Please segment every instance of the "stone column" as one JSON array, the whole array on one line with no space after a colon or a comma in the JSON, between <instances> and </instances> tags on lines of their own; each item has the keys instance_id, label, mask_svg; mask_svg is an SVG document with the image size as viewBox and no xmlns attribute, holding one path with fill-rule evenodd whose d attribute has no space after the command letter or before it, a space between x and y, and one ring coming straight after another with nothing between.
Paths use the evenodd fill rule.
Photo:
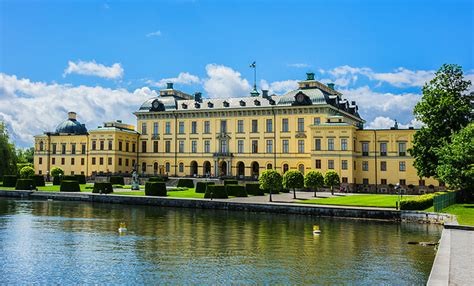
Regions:
<instances>
[{"instance_id":1,"label":"stone column","mask_svg":"<svg viewBox=\"0 0 474 286\"><path fill-rule=\"evenodd\" d=\"M229 160L227 160L227 176L231 176L231 161Z\"/></svg>"}]
</instances>

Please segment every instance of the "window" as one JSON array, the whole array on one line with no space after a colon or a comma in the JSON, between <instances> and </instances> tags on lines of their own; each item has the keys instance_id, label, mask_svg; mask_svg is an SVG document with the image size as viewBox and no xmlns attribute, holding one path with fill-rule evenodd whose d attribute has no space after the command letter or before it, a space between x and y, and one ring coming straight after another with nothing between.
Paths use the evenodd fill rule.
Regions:
<instances>
[{"instance_id":1,"label":"window","mask_svg":"<svg viewBox=\"0 0 474 286\"><path fill-rule=\"evenodd\" d=\"M132 161L132 167L134 167L135 169L136 166L134 158Z\"/></svg>"},{"instance_id":2,"label":"window","mask_svg":"<svg viewBox=\"0 0 474 286\"><path fill-rule=\"evenodd\" d=\"M425 180L419 180L419 186L425 186Z\"/></svg>"},{"instance_id":3,"label":"window","mask_svg":"<svg viewBox=\"0 0 474 286\"><path fill-rule=\"evenodd\" d=\"M156 153L158 152L158 141L153 141L153 152Z\"/></svg>"},{"instance_id":4,"label":"window","mask_svg":"<svg viewBox=\"0 0 474 286\"><path fill-rule=\"evenodd\" d=\"M52 163L54 166L55 162L55 158L52 158Z\"/></svg>"},{"instance_id":5,"label":"window","mask_svg":"<svg viewBox=\"0 0 474 286\"><path fill-rule=\"evenodd\" d=\"M170 149L171 143L168 139L166 142L165 140L165 151L166 153L170 153L171 151L171 147Z\"/></svg>"},{"instance_id":6,"label":"window","mask_svg":"<svg viewBox=\"0 0 474 286\"><path fill-rule=\"evenodd\" d=\"M258 120L252 120L252 133L257 133L258 131Z\"/></svg>"},{"instance_id":7,"label":"window","mask_svg":"<svg viewBox=\"0 0 474 286\"><path fill-rule=\"evenodd\" d=\"M381 142L380 145L380 156L387 156L387 143L383 142Z\"/></svg>"},{"instance_id":8,"label":"window","mask_svg":"<svg viewBox=\"0 0 474 286\"><path fill-rule=\"evenodd\" d=\"M405 161L400 161L399 164L399 171L403 171L402 172L406 171L406 166Z\"/></svg>"},{"instance_id":9,"label":"window","mask_svg":"<svg viewBox=\"0 0 474 286\"><path fill-rule=\"evenodd\" d=\"M283 118L282 121L282 132L289 132L289 129L288 118Z\"/></svg>"},{"instance_id":10,"label":"window","mask_svg":"<svg viewBox=\"0 0 474 286\"><path fill-rule=\"evenodd\" d=\"M342 140L341 138L341 149L342 151L346 151L347 149L347 139L343 138Z\"/></svg>"},{"instance_id":11,"label":"window","mask_svg":"<svg viewBox=\"0 0 474 286\"><path fill-rule=\"evenodd\" d=\"M132 152L135 152L136 148L136 146L134 142L132 145ZM120 147L120 143L119 146ZM120 150L122 149L118 149Z\"/></svg>"},{"instance_id":12,"label":"window","mask_svg":"<svg viewBox=\"0 0 474 286\"><path fill-rule=\"evenodd\" d=\"M381 179L381 184L383 185L387 185L387 179Z\"/></svg>"},{"instance_id":13,"label":"window","mask_svg":"<svg viewBox=\"0 0 474 286\"><path fill-rule=\"evenodd\" d=\"M269 132L273 132L273 123L272 119L266 119L266 132L271 133Z\"/></svg>"},{"instance_id":14,"label":"window","mask_svg":"<svg viewBox=\"0 0 474 286\"><path fill-rule=\"evenodd\" d=\"M328 169L334 169L334 160L328 160Z\"/></svg>"},{"instance_id":15,"label":"window","mask_svg":"<svg viewBox=\"0 0 474 286\"><path fill-rule=\"evenodd\" d=\"M39 157L39 164L42 164L42 157Z\"/></svg>"},{"instance_id":16,"label":"window","mask_svg":"<svg viewBox=\"0 0 474 286\"><path fill-rule=\"evenodd\" d=\"M81 158L81 165L85 165L85 159L83 158Z\"/></svg>"},{"instance_id":17,"label":"window","mask_svg":"<svg viewBox=\"0 0 474 286\"><path fill-rule=\"evenodd\" d=\"M62 143L64 144L61 144L61 152L62 154L66 154L66 144Z\"/></svg>"},{"instance_id":18,"label":"window","mask_svg":"<svg viewBox=\"0 0 474 286\"><path fill-rule=\"evenodd\" d=\"M208 140L207 139L204 143L204 152L206 153L210 153L210 141Z\"/></svg>"},{"instance_id":19,"label":"window","mask_svg":"<svg viewBox=\"0 0 474 286\"><path fill-rule=\"evenodd\" d=\"M108 165L112 165L112 159L110 156L108 159ZM122 160L120 157L118 160L118 165L121 166L122 164Z\"/></svg>"},{"instance_id":20,"label":"window","mask_svg":"<svg viewBox=\"0 0 474 286\"><path fill-rule=\"evenodd\" d=\"M227 121L225 120L221 120L220 123L220 132L222 133L226 133L227 131Z\"/></svg>"},{"instance_id":21,"label":"window","mask_svg":"<svg viewBox=\"0 0 474 286\"><path fill-rule=\"evenodd\" d=\"M286 140L282 140L282 153L289 153L289 140L285 139Z\"/></svg>"},{"instance_id":22,"label":"window","mask_svg":"<svg viewBox=\"0 0 474 286\"><path fill-rule=\"evenodd\" d=\"M158 133L159 127L158 122L154 122L153 125L153 135L157 135L159 132Z\"/></svg>"},{"instance_id":23,"label":"window","mask_svg":"<svg viewBox=\"0 0 474 286\"><path fill-rule=\"evenodd\" d=\"M87 145L83 144L81 146L81 153L84 154L86 153L86 146Z\"/></svg>"},{"instance_id":24,"label":"window","mask_svg":"<svg viewBox=\"0 0 474 286\"><path fill-rule=\"evenodd\" d=\"M74 165L75 163L75 158L71 158L71 165Z\"/></svg>"},{"instance_id":25,"label":"window","mask_svg":"<svg viewBox=\"0 0 474 286\"><path fill-rule=\"evenodd\" d=\"M178 127L179 125L178 129L179 127L178 132L179 134L183 134L185 133L185 129L184 122L182 121L180 121Z\"/></svg>"},{"instance_id":26,"label":"window","mask_svg":"<svg viewBox=\"0 0 474 286\"><path fill-rule=\"evenodd\" d=\"M369 154L369 143L367 142L362 142L362 156L368 156Z\"/></svg>"},{"instance_id":27,"label":"window","mask_svg":"<svg viewBox=\"0 0 474 286\"><path fill-rule=\"evenodd\" d=\"M191 133L193 134L197 134L197 123L196 121L192 121L191 124Z\"/></svg>"},{"instance_id":28,"label":"window","mask_svg":"<svg viewBox=\"0 0 474 286\"><path fill-rule=\"evenodd\" d=\"M349 178L345 177L340 178L342 179L342 183L347 184L348 183L348 179Z\"/></svg>"},{"instance_id":29,"label":"window","mask_svg":"<svg viewBox=\"0 0 474 286\"><path fill-rule=\"evenodd\" d=\"M52 154L56 154L56 143L53 143L52 146Z\"/></svg>"},{"instance_id":30,"label":"window","mask_svg":"<svg viewBox=\"0 0 474 286\"><path fill-rule=\"evenodd\" d=\"M147 134L147 126L146 122L143 122L142 125L142 134L145 135Z\"/></svg>"},{"instance_id":31,"label":"window","mask_svg":"<svg viewBox=\"0 0 474 286\"><path fill-rule=\"evenodd\" d=\"M369 179L367 178L363 178L363 185L369 185Z\"/></svg>"},{"instance_id":32,"label":"window","mask_svg":"<svg viewBox=\"0 0 474 286\"><path fill-rule=\"evenodd\" d=\"M258 153L258 140L252 140L252 153Z\"/></svg>"},{"instance_id":33,"label":"window","mask_svg":"<svg viewBox=\"0 0 474 286\"><path fill-rule=\"evenodd\" d=\"M146 153L147 152L146 148L147 150L147 142L146 141L142 141L142 153Z\"/></svg>"},{"instance_id":34,"label":"window","mask_svg":"<svg viewBox=\"0 0 474 286\"><path fill-rule=\"evenodd\" d=\"M240 153L244 153L244 140L238 140L237 152Z\"/></svg>"},{"instance_id":35,"label":"window","mask_svg":"<svg viewBox=\"0 0 474 286\"><path fill-rule=\"evenodd\" d=\"M348 161L346 160L342 160L341 162L341 166L342 170L347 170L348 168Z\"/></svg>"},{"instance_id":36,"label":"window","mask_svg":"<svg viewBox=\"0 0 474 286\"><path fill-rule=\"evenodd\" d=\"M184 172L184 164L183 163L179 163L179 172Z\"/></svg>"},{"instance_id":37,"label":"window","mask_svg":"<svg viewBox=\"0 0 474 286\"><path fill-rule=\"evenodd\" d=\"M112 150L112 140L108 140L108 150Z\"/></svg>"},{"instance_id":38,"label":"window","mask_svg":"<svg viewBox=\"0 0 474 286\"><path fill-rule=\"evenodd\" d=\"M273 140L267 140L266 143L266 152L269 153L273 153Z\"/></svg>"},{"instance_id":39,"label":"window","mask_svg":"<svg viewBox=\"0 0 474 286\"><path fill-rule=\"evenodd\" d=\"M305 171L305 168L303 164L301 164L298 166L298 169L303 175Z\"/></svg>"},{"instance_id":40,"label":"window","mask_svg":"<svg viewBox=\"0 0 474 286\"><path fill-rule=\"evenodd\" d=\"M386 164L387 162L385 161L381 161L380 164L380 170L383 171L387 171L387 164Z\"/></svg>"},{"instance_id":41,"label":"window","mask_svg":"<svg viewBox=\"0 0 474 286\"><path fill-rule=\"evenodd\" d=\"M119 149L118 147L119 151L122 151L123 147L123 143L120 139L119 144Z\"/></svg>"},{"instance_id":42,"label":"window","mask_svg":"<svg viewBox=\"0 0 474 286\"><path fill-rule=\"evenodd\" d=\"M355 160L354 162L353 160L353 170L356 170L356 165L357 165ZM354 183L355 183L355 182L354 181Z\"/></svg>"},{"instance_id":43,"label":"window","mask_svg":"<svg viewBox=\"0 0 474 286\"><path fill-rule=\"evenodd\" d=\"M103 165L104 163L104 159L105 158L101 157L99 159L99 165Z\"/></svg>"},{"instance_id":44,"label":"window","mask_svg":"<svg viewBox=\"0 0 474 286\"><path fill-rule=\"evenodd\" d=\"M320 117L315 117L314 120L314 125L319 125L320 123Z\"/></svg>"},{"instance_id":45,"label":"window","mask_svg":"<svg viewBox=\"0 0 474 286\"><path fill-rule=\"evenodd\" d=\"M104 148L105 143L104 140L100 140L99 142L100 146L100 149L101 151L104 150L105 146Z\"/></svg>"},{"instance_id":46,"label":"window","mask_svg":"<svg viewBox=\"0 0 474 286\"><path fill-rule=\"evenodd\" d=\"M332 138L328 138L328 149L329 151L333 151L334 149L334 139Z\"/></svg>"},{"instance_id":47,"label":"window","mask_svg":"<svg viewBox=\"0 0 474 286\"><path fill-rule=\"evenodd\" d=\"M399 156L406 156L406 144L405 142L401 142L398 144L399 150Z\"/></svg>"},{"instance_id":48,"label":"window","mask_svg":"<svg viewBox=\"0 0 474 286\"><path fill-rule=\"evenodd\" d=\"M179 142L179 146L178 150L179 150L178 152L180 153L184 153L184 140L180 140Z\"/></svg>"},{"instance_id":49,"label":"window","mask_svg":"<svg viewBox=\"0 0 474 286\"><path fill-rule=\"evenodd\" d=\"M267 164L267 169L273 169L272 164Z\"/></svg>"},{"instance_id":50,"label":"window","mask_svg":"<svg viewBox=\"0 0 474 286\"><path fill-rule=\"evenodd\" d=\"M146 171L146 164L144 161L142 164L142 172L145 173Z\"/></svg>"},{"instance_id":51,"label":"window","mask_svg":"<svg viewBox=\"0 0 474 286\"><path fill-rule=\"evenodd\" d=\"M166 172L169 173L170 171L170 163L168 162L166 162L165 167Z\"/></svg>"},{"instance_id":52,"label":"window","mask_svg":"<svg viewBox=\"0 0 474 286\"><path fill-rule=\"evenodd\" d=\"M367 171L369 170L369 166L368 161L363 161L362 164L362 169L363 171Z\"/></svg>"},{"instance_id":53,"label":"window","mask_svg":"<svg viewBox=\"0 0 474 286\"><path fill-rule=\"evenodd\" d=\"M71 154L76 154L76 145L77 144L73 143L71 145Z\"/></svg>"},{"instance_id":54,"label":"window","mask_svg":"<svg viewBox=\"0 0 474 286\"><path fill-rule=\"evenodd\" d=\"M40 141L39 144L39 151L43 151L44 147L44 145L43 141Z\"/></svg>"},{"instance_id":55,"label":"window","mask_svg":"<svg viewBox=\"0 0 474 286\"><path fill-rule=\"evenodd\" d=\"M283 173L286 173L289 169L289 168L288 164L284 164L283 167Z\"/></svg>"},{"instance_id":56,"label":"window","mask_svg":"<svg viewBox=\"0 0 474 286\"><path fill-rule=\"evenodd\" d=\"M315 168L317 169L321 169L321 160L317 159L315 162Z\"/></svg>"},{"instance_id":57,"label":"window","mask_svg":"<svg viewBox=\"0 0 474 286\"><path fill-rule=\"evenodd\" d=\"M92 165L96 165L96 158L94 157L92 157Z\"/></svg>"},{"instance_id":58,"label":"window","mask_svg":"<svg viewBox=\"0 0 474 286\"><path fill-rule=\"evenodd\" d=\"M316 151L320 151L321 149L321 139L317 138L316 140L315 138L315 149Z\"/></svg>"},{"instance_id":59,"label":"window","mask_svg":"<svg viewBox=\"0 0 474 286\"><path fill-rule=\"evenodd\" d=\"M126 142L125 148L126 146L125 151L128 152L129 152L129 142Z\"/></svg>"},{"instance_id":60,"label":"window","mask_svg":"<svg viewBox=\"0 0 474 286\"><path fill-rule=\"evenodd\" d=\"M191 152L193 153L197 153L197 141L193 140L191 143Z\"/></svg>"},{"instance_id":61,"label":"window","mask_svg":"<svg viewBox=\"0 0 474 286\"><path fill-rule=\"evenodd\" d=\"M127 157L125 160L125 166L127 166L128 168L129 164L129 160Z\"/></svg>"},{"instance_id":62,"label":"window","mask_svg":"<svg viewBox=\"0 0 474 286\"><path fill-rule=\"evenodd\" d=\"M205 121L204 124L204 133L208 134L209 132L210 134L210 123L209 121Z\"/></svg>"},{"instance_id":63,"label":"window","mask_svg":"<svg viewBox=\"0 0 474 286\"><path fill-rule=\"evenodd\" d=\"M406 180L404 179L400 179L399 182L400 185L402 186L406 185Z\"/></svg>"},{"instance_id":64,"label":"window","mask_svg":"<svg viewBox=\"0 0 474 286\"><path fill-rule=\"evenodd\" d=\"M303 153L305 152L304 148L305 150L304 144L304 140L298 140L298 153Z\"/></svg>"},{"instance_id":65,"label":"window","mask_svg":"<svg viewBox=\"0 0 474 286\"><path fill-rule=\"evenodd\" d=\"M297 129L298 132L304 132L304 118L298 118L298 122Z\"/></svg>"},{"instance_id":66,"label":"window","mask_svg":"<svg viewBox=\"0 0 474 286\"><path fill-rule=\"evenodd\" d=\"M165 134L171 134L171 124L170 122L166 122L165 125Z\"/></svg>"},{"instance_id":67,"label":"window","mask_svg":"<svg viewBox=\"0 0 474 286\"><path fill-rule=\"evenodd\" d=\"M238 120L237 123L237 133L243 133L244 131L244 121L242 120Z\"/></svg>"}]
</instances>

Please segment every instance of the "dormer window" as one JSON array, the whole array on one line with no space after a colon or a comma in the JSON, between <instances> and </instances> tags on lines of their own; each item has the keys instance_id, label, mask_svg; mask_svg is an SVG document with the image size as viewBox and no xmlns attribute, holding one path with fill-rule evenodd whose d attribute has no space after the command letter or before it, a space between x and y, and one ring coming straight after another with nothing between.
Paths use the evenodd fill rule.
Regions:
<instances>
[{"instance_id":1,"label":"dormer window","mask_svg":"<svg viewBox=\"0 0 474 286\"><path fill-rule=\"evenodd\" d=\"M240 100L240 106L246 106L246 102L244 100Z\"/></svg>"},{"instance_id":2,"label":"dormer window","mask_svg":"<svg viewBox=\"0 0 474 286\"><path fill-rule=\"evenodd\" d=\"M255 100L254 103L256 106L260 106L260 101L259 100Z\"/></svg>"},{"instance_id":3,"label":"dormer window","mask_svg":"<svg viewBox=\"0 0 474 286\"><path fill-rule=\"evenodd\" d=\"M226 101L224 101L223 104L224 107L229 107L229 103Z\"/></svg>"},{"instance_id":4,"label":"dormer window","mask_svg":"<svg viewBox=\"0 0 474 286\"><path fill-rule=\"evenodd\" d=\"M195 108L200 108L200 104L197 102L194 104Z\"/></svg>"},{"instance_id":5,"label":"dormer window","mask_svg":"<svg viewBox=\"0 0 474 286\"><path fill-rule=\"evenodd\" d=\"M183 103L182 106L183 109L187 109L188 105L187 107L187 104Z\"/></svg>"},{"instance_id":6,"label":"dormer window","mask_svg":"<svg viewBox=\"0 0 474 286\"><path fill-rule=\"evenodd\" d=\"M208 106L209 108L213 108L214 106L215 105L211 102L208 102Z\"/></svg>"},{"instance_id":7,"label":"dormer window","mask_svg":"<svg viewBox=\"0 0 474 286\"><path fill-rule=\"evenodd\" d=\"M269 99L269 104L271 105L275 105L275 101L273 99Z\"/></svg>"}]
</instances>

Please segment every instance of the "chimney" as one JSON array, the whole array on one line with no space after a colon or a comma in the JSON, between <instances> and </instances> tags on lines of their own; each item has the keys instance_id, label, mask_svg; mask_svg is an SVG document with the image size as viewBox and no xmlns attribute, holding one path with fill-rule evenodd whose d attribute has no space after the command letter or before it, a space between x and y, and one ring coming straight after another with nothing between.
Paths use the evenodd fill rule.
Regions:
<instances>
[{"instance_id":1,"label":"chimney","mask_svg":"<svg viewBox=\"0 0 474 286\"><path fill-rule=\"evenodd\" d=\"M172 82L168 82L167 85L167 89L173 89L173 83Z\"/></svg>"},{"instance_id":2,"label":"chimney","mask_svg":"<svg viewBox=\"0 0 474 286\"><path fill-rule=\"evenodd\" d=\"M314 80L314 75L316 75L312 72L307 72L306 75L307 75L307 79L305 80Z\"/></svg>"},{"instance_id":3,"label":"chimney","mask_svg":"<svg viewBox=\"0 0 474 286\"><path fill-rule=\"evenodd\" d=\"M262 97L265 98L269 98L268 91L269 90L262 90Z\"/></svg>"},{"instance_id":4,"label":"chimney","mask_svg":"<svg viewBox=\"0 0 474 286\"><path fill-rule=\"evenodd\" d=\"M202 102L202 93L200 92L195 92L194 95L194 100L197 102Z\"/></svg>"},{"instance_id":5,"label":"chimney","mask_svg":"<svg viewBox=\"0 0 474 286\"><path fill-rule=\"evenodd\" d=\"M355 101L351 101L351 105L354 105L352 106L356 105L356 102Z\"/></svg>"},{"instance_id":6,"label":"chimney","mask_svg":"<svg viewBox=\"0 0 474 286\"><path fill-rule=\"evenodd\" d=\"M74 112L68 112L68 119L72 120L76 120L76 113Z\"/></svg>"},{"instance_id":7,"label":"chimney","mask_svg":"<svg viewBox=\"0 0 474 286\"><path fill-rule=\"evenodd\" d=\"M328 83L328 87L333 90L334 90L334 83L330 82L332 83Z\"/></svg>"}]
</instances>

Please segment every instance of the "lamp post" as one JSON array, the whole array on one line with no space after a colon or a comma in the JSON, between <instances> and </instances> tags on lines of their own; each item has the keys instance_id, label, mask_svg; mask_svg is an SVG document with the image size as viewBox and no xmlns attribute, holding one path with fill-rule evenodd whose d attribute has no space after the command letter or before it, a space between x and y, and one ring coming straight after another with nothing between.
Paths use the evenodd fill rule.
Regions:
<instances>
[{"instance_id":1,"label":"lamp post","mask_svg":"<svg viewBox=\"0 0 474 286\"><path fill-rule=\"evenodd\" d=\"M396 206L397 210L400 208L401 198L401 190L400 185L401 184L397 183L394 188L397 192L398 193L397 204Z\"/></svg>"}]
</instances>

